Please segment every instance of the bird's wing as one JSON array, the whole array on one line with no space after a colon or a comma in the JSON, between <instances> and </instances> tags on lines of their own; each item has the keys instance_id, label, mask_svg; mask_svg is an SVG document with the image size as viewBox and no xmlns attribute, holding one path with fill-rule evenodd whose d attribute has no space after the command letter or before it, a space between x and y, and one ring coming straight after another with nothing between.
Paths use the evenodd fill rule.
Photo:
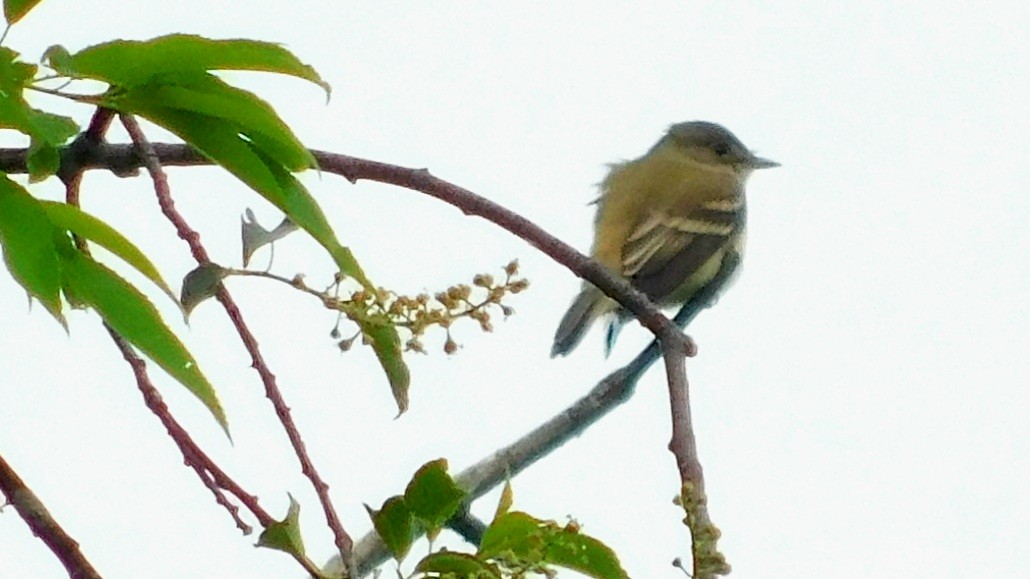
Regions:
<instances>
[{"instance_id":1,"label":"bird's wing","mask_svg":"<svg viewBox=\"0 0 1030 579\"><path fill-rule=\"evenodd\" d=\"M742 229L744 221L743 196L708 200L691 207L671 208L650 213L630 234L623 249L623 274L632 280L634 286L654 300L660 302L676 290L716 254L725 249L730 239Z\"/></svg>"}]
</instances>

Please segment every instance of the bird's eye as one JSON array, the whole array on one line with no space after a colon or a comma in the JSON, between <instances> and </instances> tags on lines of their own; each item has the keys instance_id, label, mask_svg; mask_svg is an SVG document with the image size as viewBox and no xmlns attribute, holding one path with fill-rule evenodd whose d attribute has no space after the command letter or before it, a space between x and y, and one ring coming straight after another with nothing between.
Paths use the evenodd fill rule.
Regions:
<instances>
[{"instance_id":1,"label":"bird's eye","mask_svg":"<svg viewBox=\"0 0 1030 579\"><path fill-rule=\"evenodd\" d=\"M713 148L714 151L718 156L723 157L730 153L730 149L728 145L724 144L716 144Z\"/></svg>"}]
</instances>

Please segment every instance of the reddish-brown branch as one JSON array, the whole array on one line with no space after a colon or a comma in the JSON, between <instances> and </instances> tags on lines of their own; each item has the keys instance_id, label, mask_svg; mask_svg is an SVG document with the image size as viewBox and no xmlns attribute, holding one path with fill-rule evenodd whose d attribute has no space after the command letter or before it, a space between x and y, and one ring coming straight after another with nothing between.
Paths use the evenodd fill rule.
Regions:
<instances>
[{"instance_id":1,"label":"reddish-brown branch","mask_svg":"<svg viewBox=\"0 0 1030 579\"><path fill-rule=\"evenodd\" d=\"M424 169L409 168L326 152L314 151L322 171L338 174L353 182L363 179L391 184L424 193L454 206L467 214L485 218L529 243L582 278L591 282L634 314L640 322L663 341L684 341L684 336L645 295L635 289L625 280L611 273L597 262L585 256L529 220L479 195L434 176Z\"/></svg>"},{"instance_id":2,"label":"reddish-brown branch","mask_svg":"<svg viewBox=\"0 0 1030 579\"><path fill-rule=\"evenodd\" d=\"M252 360L252 366L257 372L264 386L266 396L271 402L301 465L303 474L310 480L322 506L328 524L334 535L335 543L344 561L352 561L353 540L344 529L330 497L328 484L322 479L308 453L297 426L277 384L276 378L263 358L257 341L245 322L239 309L227 289L221 287L216 297L226 311ZM187 243L198 264L210 264L210 259L200 240L200 236L186 221L175 207L165 173L158 155L133 117L122 114L122 122L142 157L144 165L154 183L155 190L162 213L174 226L179 237Z\"/></svg>"},{"instance_id":3,"label":"reddish-brown branch","mask_svg":"<svg viewBox=\"0 0 1030 579\"><path fill-rule=\"evenodd\" d=\"M145 363L133 350L126 340L109 327L105 325L114 342L131 368L148 409L160 420L184 457L185 464L193 470L212 493L218 503L227 509L239 528L247 535L253 531L239 516L239 509L231 503L222 491L227 491L243 504L257 519L260 525L266 528L277 521L259 505L257 497L248 493L217 465L192 439L188 433L174 418L148 376ZM319 569L310 559L300 553L291 553L295 560L311 575L319 577Z\"/></svg>"},{"instance_id":4,"label":"reddish-brown branch","mask_svg":"<svg viewBox=\"0 0 1030 579\"><path fill-rule=\"evenodd\" d=\"M669 447L675 458L681 482L680 502L686 513L686 522L691 532L691 546L693 577L697 579L709 579L729 573L730 569L723 556L717 549L718 530L711 521L708 511L702 467L699 460L691 413L689 391L685 369L685 352L674 345L662 344L663 356L666 368L672 423L672 434Z\"/></svg>"},{"instance_id":5,"label":"reddish-brown branch","mask_svg":"<svg viewBox=\"0 0 1030 579\"><path fill-rule=\"evenodd\" d=\"M83 136L98 143L102 141L115 116L115 111L107 108L98 107L91 118L90 122Z\"/></svg>"},{"instance_id":6,"label":"reddish-brown branch","mask_svg":"<svg viewBox=\"0 0 1030 579\"><path fill-rule=\"evenodd\" d=\"M127 341L108 326L109 334L133 372L138 387L148 408L158 418L182 453L186 465L193 469L214 495L217 502L228 510L239 528L248 535L253 530L239 518L238 508L227 500L222 492L222 488L235 496L258 520L264 528L276 520L259 505L257 497L246 492L201 449L172 415L148 375L145 362L137 355Z\"/></svg>"},{"instance_id":7,"label":"reddish-brown branch","mask_svg":"<svg viewBox=\"0 0 1030 579\"><path fill-rule=\"evenodd\" d=\"M636 315L641 324L653 332L661 343L669 385L673 424L673 434L670 448L675 455L683 486L683 496L693 537L695 574L700 577L720 572L712 567L704 567L708 554L721 557L713 546L718 533L708 518L704 495L703 475L697 456L690 415L684 356L692 356L696 352L694 344L649 301L627 283L526 219L464 189L435 177L425 170L408 168L336 154L314 151L322 170L344 176L352 182L363 179L387 183L422 192L453 205L465 213L485 218L523 239L569 269L578 276L592 283ZM120 145L101 144L89 151L81 151L75 160L83 168L107 168L123 172L139 166L140 161L132 150ZM163 164L185 166L211 164L208 160L186 145L157 144L151 147L149 154ZM24 170L23 150L0 149L0 170L15 172ZM634 373L647 367L656 348L654 344L640 357ZM729 570L723 561L721 573ZM256 365L261 358L254 357Z\"/></svg>"},{"instance_id":8,"label":"reddish-brown branch","mask_svg":"<svg viewBox=\"0 0 1030 579\"><path fill-rule=\"evenodd\" d=\"M669 449L675 456L679 473L684 484L691 483L703 494L703 481L701 467L697 457L696 441L693 432L688 385L685 372L685 354L682 350L671 347L663 347L663 358L665 362L672 420L672 437L669 444Z\"/></svg>"},{"instance_id":9,"label":"reddish-brown branch","mask_svg":"<svg viewBox=\"0 0 1030 579\"><path fill-rule=\"evenodd\" d=\"M40 538L57 557L67 571L70 579L100 579L101 575L96 571L82 553L77 542L69 536L51 515L43 504L6 461L0 455L0 491L6 497L6 501L14 507L36 537Z\"/></svg>"},{"instance_id":10,"label":"reddish-brown branch","mask_svg":"<svg viewBox=\"0 0 1030 579\"><path fill-rule=\"evenodd\" d=\"M409 168L321 151L312 151L322 171L340 175L353 182L362 179L391 184L424 193L450 204L467 214L485 218L526 241L580 277L590 282L618 301L636 316L640 322L662 340L683 340L683 335L644 295L633 288L630 284L525 218L465 189L431 175L427 170ZM146 164L132 146L101 143L90 149L82 148L69 163L73 161L78 169L102 168L125 173ZM214 163L189 146L157 143L150 147L160 166L186 166L209 165ZM12 173L25 172L24 149L0 149L0 170Z\"/></svg>"}]
</instances>

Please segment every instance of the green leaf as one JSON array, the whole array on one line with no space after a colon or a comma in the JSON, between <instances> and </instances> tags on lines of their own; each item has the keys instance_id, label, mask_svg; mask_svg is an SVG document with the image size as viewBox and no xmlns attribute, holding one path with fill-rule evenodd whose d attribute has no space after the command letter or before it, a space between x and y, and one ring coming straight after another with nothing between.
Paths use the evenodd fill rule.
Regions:
<instances>
[{"instance_id":1,"label":"green leaf","mask_svg":"<svg viewBox=\"0 0 1030 579\"><path fill-rule=\"evenodd\" d=\"M425 464L415 474L405 490L404 496L405 502L412 514L416 517L429 529L436 529L441 527L458 512L466 494L448 473L448 462L444 459L439 459Z\"/></svg>"},{"instance_id":2,"label":"green leaf","mask_svg":"<svg viewBox=\"0 0 1030 579\"><path fill-rule=\"evenodd\" d=\"M312 196L288 170L265 154L252 143L241 138L238 126L223 119L176 109L160 107L146 108L145 102L143 108L134 111L168 129L231 172L285 213L293 222L306 231L328 251L342 272L356 279L368 288L374 289L349 250L339 244L326 217Z\"/></svg>"},{"instance_id":3,"label":"green leaf","mask_svg":"<svg viewBox=\"0 0 1030 579\"><path fill-rule=\"evenodd\" d=\"M355 279L370 291L374 291L374 286L366 276L349 248L342 246L336 237L328 220L318 204L308 191L292 174L273 162L262 151L251 146L254 154L265 166L275 181L276 187L266 192L259 191L289 217L291 221L307 232L321 245L327 250L342 273Z\"/></svg>"},{"instance_id":4,"label":"green leaf","mask_svg":"<svg viewBox=\"0 0 1030 579\"><path fill-rule=\"evenodd\" d=\"M407 410L409 401L408 394L410 383L410 372L404 361L400 338L395 327L388 324L356 320L365 336L367 336L380 364L386 373L392 393L399 410L398 416Z\"/></svg>"},{"instance_id":5,"label":"green leaf","mask_svg":"<svg viewBox=\"0 0 1030 579\"><path fill-rule=\"evenodd\" d=\"M303 556L305 552L299 524L299 517L300 505L292 495L288 495L290 503L286 517L282 521L278 521L266 527L259 537L257 545L263 547L284 551L291 554Z\"/></svg>"},{"instance_id":6,"label":"green leaf","mask_svg":"<svg viewBox=\"0 0 1030 579\"><path fill-rule=\"evenodd\" d=\"M198 304L216 295L221 287L221 283L228 273L224 268L213 263L206 263L199 266L187 274L184 278L181 291L181 302L185 313L189 315Z\"/></svg>"},{"instance_id":7,"label":"green leaf","mask_svg":"<svg viewBox=\"0 0 1030 579\"><path fill-rule=\"evenodd\" d=\"M57 172L60 160L58 148L79 130L78 125L69 118L55 115L34 109L24 100L23 91L31 82L38 67L17 61L18 54L8 48L0 47L0 128L14 129L30 137L31 141L26 161L29 171L31 181L38 181Z\"/></svg>"},{"instance_id":8,"label":"green leaf","mask_svg":"<svg viewBox=\"0 0 1030 579\"><path fill-rule=\"evenodd\" d=\"M175 294L161 276L156 267L137 246L110 225L72 205L49 201L41 201L41 205L50 221L55 226L73 233L81 237L94 242L110 251L141 273L156 285L178 305Z\"/></svg>"},{"instance_id":9,"label":"green leaf","mask_svg":"<svg viewBox=\"0 0 1030 579\"><path fill-rule=\"evenodd\" d=\"M594 579L627 579L628 575L622 567L616 554L606 545L598 540L573 530L553 528L549 534L544 560L548 563L575 570Z\"/></svg>"},{"instance_id":10,"label":"green leaf","mask_svg":"<svg viewBox=\"0 0 1030 579\"><path fill-rule=\"evenodd\" d=\"M264 197L278 206L283 193L275 175L263 159L247 141L240 137L239 129L236 125L222 119L175 109L153 106L145 106L133 112L163 127L174 133L203 154L222 166Z\"/></svg>"},{"instance_id":11,"label":"green leaf","mask_svg":"<svg viewBox=\"0 0 1030 579\"><path fill-rule=\"evenodd\" d=\"M172 109L221 119L234 126L238 137L244 138L265 154L290 171L298 171L317 167L315 159L270 105L251 92L233 87L208 72L184 73L154 77L150 82L110 93L104 100L105 107L149 117L147 112L156 109Z\"/></svg>"},{"instance_id":12,"label":"green leaf","mask_svg":"<svg viewBox=\"0 0 1030 579\"><path fill-rule=\"evenodd\" d=\"M55 244L56 231L39 202L20 186L0 173L0 241L7 266L12 275L29 294L39 300L48 311L63 325L67 327L62 311L62 303L60 298L61 282L61 268Z\"/></svg>"},{"instance_id":13,"label":"green leaf","mask_svg":"<svg viewBox=\"0 0 1030 579\"><path fill-rule=\"evenodd\" d=\"M601 542L581 533L570 525L563 528L550 521L542 521L522 512L510 512L497 518L484 533L478 555L482 558L517 562L528 567L534 567L542 564L555 565L571 569L597 579L626 579L628 575L611 549Z\"/></svg>"},{"instance_id":14,"label":"green leaf","mask_svg":"<svg viewBox=\"0 0 1030 579\"><path fill-rule=\"evenodd\" d=\"M29 108L26 113L29 125L30 135L52 146L58 146L63 144L78 132L79 127L75 121L70 118L52 114Z\"/></svg>"},{"instance_id":15,"label":"green leaf","mask_svg":"<svg viewBox=\"0 0 1030 579\"><path fill-rule=\"evenodd\" d=\"M48 144L35 141L30 146L26 155L26 164L28 171L30 183L35 183L41 181L54 174L59 170L60 164L60 152L58 148Z\"/></svg>"},{"instance_id":16,"label":"green leaf","mask_svg":"<svg viewBox=\"0 0 1030 579\"><path fill-rule=\"evenodd\" d=\"M156 106L152 103L133 101L136 113L168 129L231 172L285 213L292 222L307 232L327 250L342 273L355 279L367 289L374 292L375 288L365 274L350 250L340 244L321 208L303 185L286 169L270 157L254 143L241 138L238 126L224 119L177 109ZM410 373L403 359L400 337L392 324L379 321L356 320L369 340L377 357L386 374L400 414L407 410Z\"/></svg>"},{"instance_id":17,"label":"green leaf","mask_svg":"<svg viewBox=\"0 0 1030 579\"><path fill-rule=\"evenodd\" d=\"M4 14L8 23L13 25L28 13L41 0L4 0Z\"/></svg>"},{"instance_id":18,"label":"green leaf","mask_svg":"<svg viewBox=\"0 0 1030 579\"><path fill-rule=\"evenodd\" d=\"M397 561L401 561L409 551L417 535L417 528L414 522L411 512L406 505L403 497L395 496L386 500L381 509L376 511L365 505L374 525L375 530Z\"/></svg>"},{"instance_id":19,"label":"green leaf","mask_svg":"<svg viewBox=\"0 0 1030 579\"><path fill-rule=\"evenodd\" d=\"M0 90L0 128L14 129L31 137L33 146L39 148L46 146L55 148L65 143L69 138L77 133L79 128L77 124L69 118L51 114L31 108L21 99L21 95L4 94Z\"/></svg>"},{"instance_id":20,"label":"green leaf","mask_svg":"<svg viewBox=\"0 0 1030 579\"><path fill-rule=\"evenodd\" d=\"M20 96L20 91L31 82L38 69L36 65L29 64L19 60L19 53L7 47L0 47L0 86L3 90L2 93L16 93ZM3 95L9 97L9 94Z\"/></svg>"},{"instance_id":21,"label":"green leaf","mask_svg":"<svg viewBox=\"0 0 1030 579\"><path fill-rule=\"evenodd\" d=\"M228 428L224 412L212 386L200 370L195 360L185 347L164 323L156 309L142 293L109 269L77 251L61 252L61 264L68 290L79 300L96 310L108 325L190 390L209 410L228 435Z\"/></svg>"},{"instance_id":22,"label":"green leaf","mask_svg":"<svg viewBox=\"0 0 1030 579\"><path fill-rule=\"evenodd\" d=\"M217 69L266 70L287 73L320 83L315 74L278 46L246 41L213 41L193 36L174 35L144 42L118 41L95 46L71 56L57 46L48 51L50 64L65 74L101 79L115 86L104 98L104 105L116 110L139 115L171 131L240 179L284 212L290 221L306 231L329 252L341 273L357 280L368 292L376 290L349 249L340 244L319 205L291 172L315 166L314 158L268 104L251 93L233 87L205 71ZM386 374L401 414L406 410L410 375L402 356L401 341L395 327L390 323L358 321Z\"/></svg>"},{"instance_id":23,"label":"green leaf","mask_svg":"<svg viewBox=\"0 0 1030 579\"><path fill-rule=\"evenodd\" d=\"M545 554L545 543L546 535L543 529L544 523L525 513L516 511L504 514L496 519L485 531L479 548L478 555L483 558L514 557L519 560L536 564L542 562Z\"/></svg>"},{"instance_id":24,"label":"green leaf","mask_svg":"<svg viewBox=\"0 0 1030 579\"><path fill-rule=\"evenodd\" d=\"M416 565L415 572L434 577L451 577L463 579L501 579L503 573L495 566L468 554L445 551L439 551L428 555Z\"/></svg>"},{"instance_id":25,"label":"green leaf","mask_svg":"<svg viewBox=\"0 0 1030 579\"><path fill-rule=\"evenodd\" d=\"M245 70L271 72L289 75L312 82L323 88L328 96L330 89L313 68L300 62L292 53L277 44L243 39L215 40L193 35L174 34L143 41L118 40L89 47L77 53L50 63L56 70L68 76L98 79L119 86L131 86L145 83L154 76L170 72L191 72L215 70Z\"/></svg>"}]
</instances>

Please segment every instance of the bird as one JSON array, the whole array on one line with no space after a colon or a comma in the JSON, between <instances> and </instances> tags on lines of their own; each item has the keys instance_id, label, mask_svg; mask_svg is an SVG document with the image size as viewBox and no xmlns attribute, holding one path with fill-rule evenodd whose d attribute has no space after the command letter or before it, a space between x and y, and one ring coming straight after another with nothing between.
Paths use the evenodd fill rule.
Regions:
<instances>
[{"instance_id":1,"label":"bird","mask_svg":"<svg viewBox=\"0 0 1030 579\"><path fill-rule=\"evenodd\" d=\"M745 185L754 170L778 167L780 163L754 155L734 134L719 124L705 121L689 121L671 125L657 143L640 158L610 165L607 175L600 184L591 257L617 275L622 277L662 309L686 304L705 296L701 303L691 304L699 310L711 305L735 278L746 241L746 216ZM550 357L569 355L598 318L608 317L604 354L609 355L622 325L634 316L586 280L559 324Z\"/></svg>"}]
</instances>

